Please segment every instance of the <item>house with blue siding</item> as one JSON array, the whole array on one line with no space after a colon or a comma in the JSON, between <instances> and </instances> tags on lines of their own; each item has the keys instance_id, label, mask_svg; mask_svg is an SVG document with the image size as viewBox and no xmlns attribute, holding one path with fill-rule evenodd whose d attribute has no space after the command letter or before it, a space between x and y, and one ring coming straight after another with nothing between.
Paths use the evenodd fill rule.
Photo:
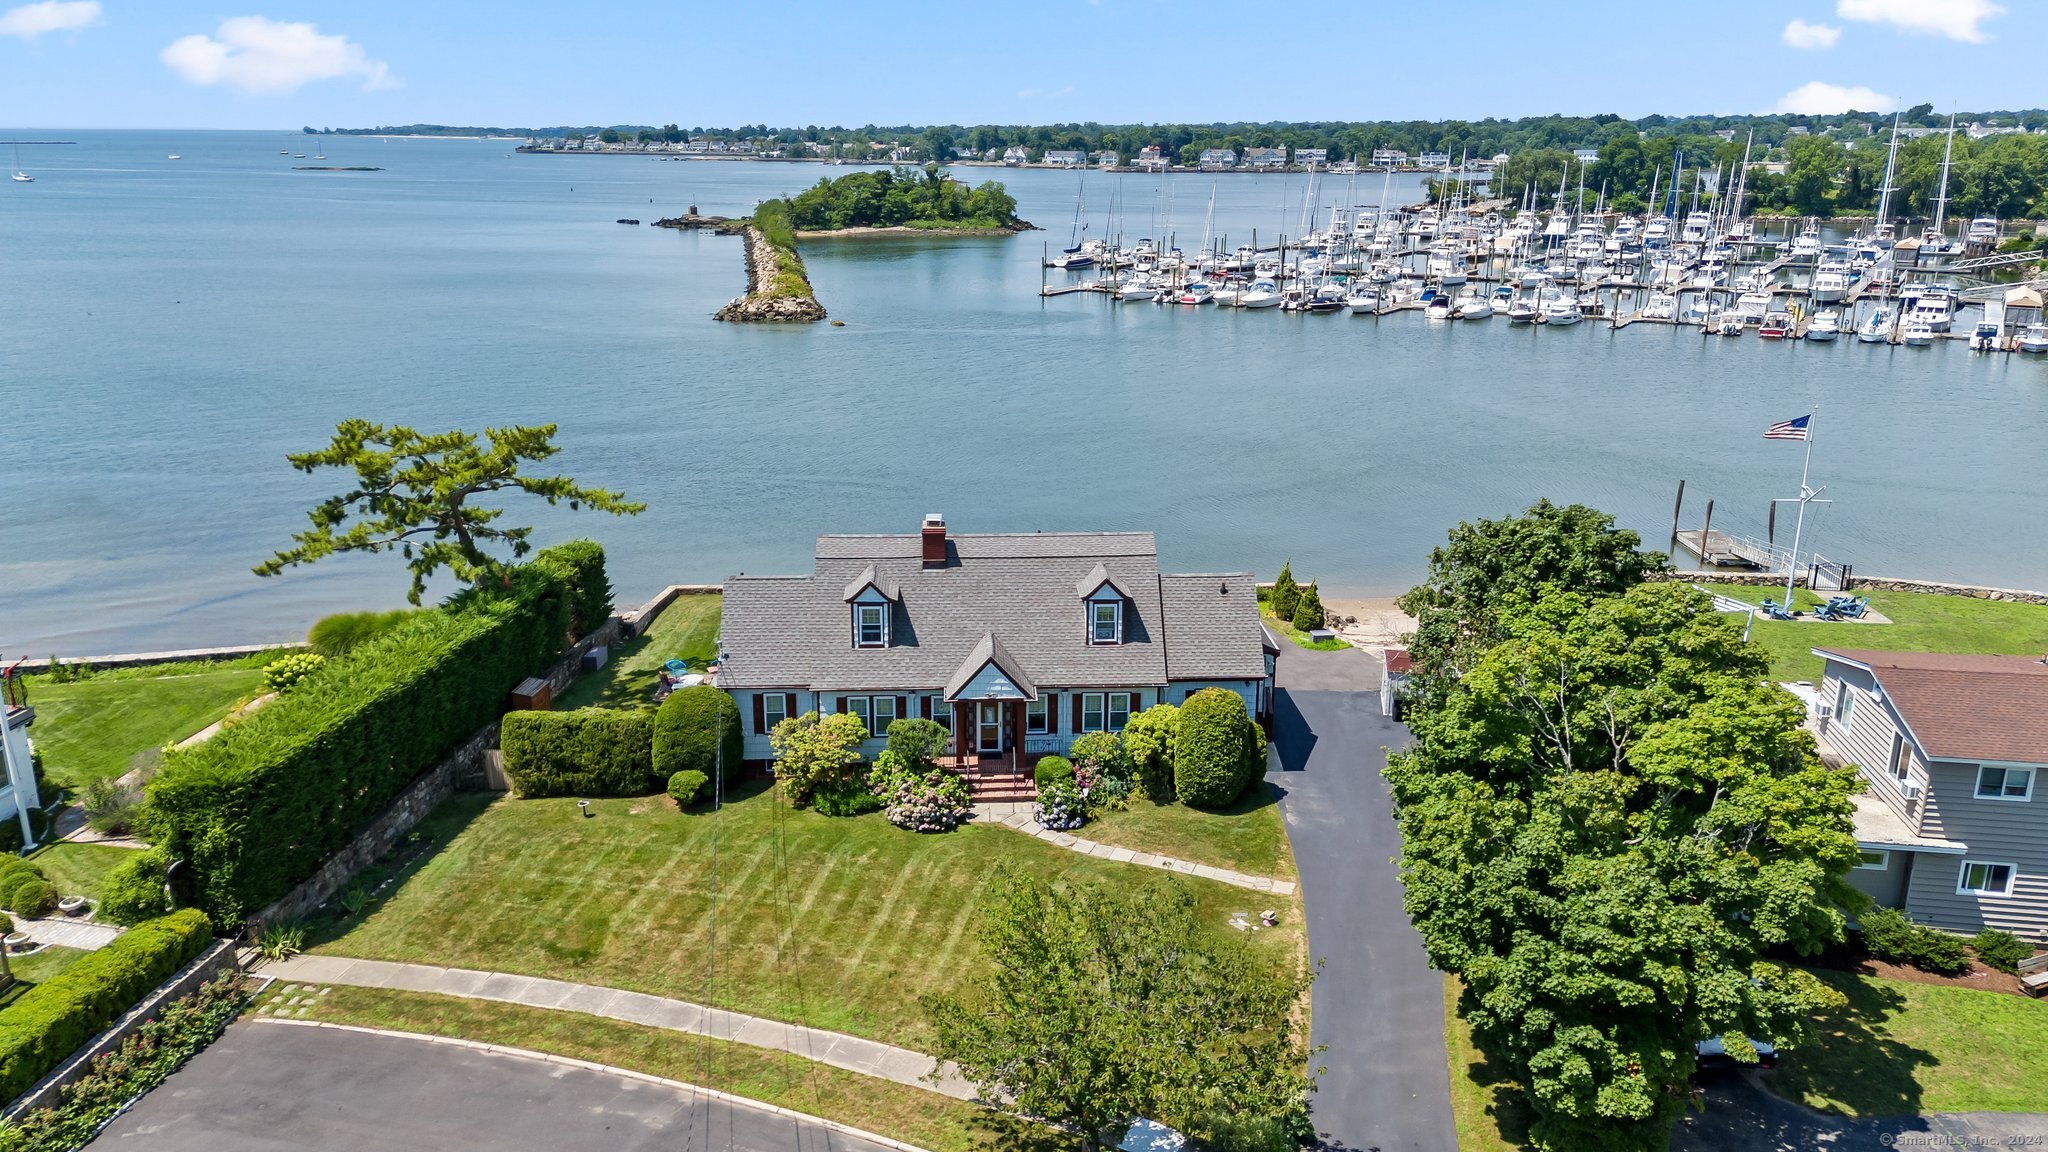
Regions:
<instances>
[{"instance_id":1,"label":"house with blue siding","mask_svg":"<svg viewBox=\"0 0 2048 1152\"><path fill-rule=\"evenodd\" d=\"M1269 719L1278 644L1259 620L1255 578L1250 572L1181 574L1159 572L1154 536L1149 532L952 533L935 513L912 535L821 535L809 575L733 577L724 584L718 684L736 699L745 728L744 757L752 764L772 761L769 734L780 720L808 712L858 714L873 737L862 750L870 758L882 751L887 725L900 718L931 718L953 733L948 765L978 780L1000 775L1027 781L1040 756L1065 753L1083 732L1120 731L1131 716L1159 702L1178 703L1205 687L1237 692L1254 718Z\"/></svg>"},{"instance_id":2,"label":"house with blue siding","mask_svg":"<svg viewBox=\"0 0 2048 1152\"><path fill-rule=\"evenodd\" d=\"M1999 927L2036 942L2048 942L2048 790L2040 775L2048 769L2048 663L2036 658L1815 648L1825 665L1814 714L1824 756L1858 766L1867 791L1856 798L1855 829L1864 859L1848 879L1879 905L1898 908L1918 922L1964 934Z\"/></svg>"}]
</instances>

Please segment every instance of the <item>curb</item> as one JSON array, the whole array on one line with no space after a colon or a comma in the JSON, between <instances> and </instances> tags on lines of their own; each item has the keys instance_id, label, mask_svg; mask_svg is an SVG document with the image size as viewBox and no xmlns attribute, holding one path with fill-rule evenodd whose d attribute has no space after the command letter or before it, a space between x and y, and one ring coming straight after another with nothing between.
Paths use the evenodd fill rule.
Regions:
<instances>
[{"instance_id":1,"label":"curb","mask_svg":"<svg viewBox=\"0 0 2048 1152\"><path fill-rule=\"evenodd\" d=\"M367 1034L389 1036L587 1070L705 1096L728 1105L738 1105L776 1116L799 1120L901 1152L928 1152L922 1147L860 1129L847 1124L698 1085L672 1080L635 1070L542 1052L451 1037L308 1020L289 1020L272 1017L247 1017L252 1023L325 1029Z\"/></svg>"}]
</instances>

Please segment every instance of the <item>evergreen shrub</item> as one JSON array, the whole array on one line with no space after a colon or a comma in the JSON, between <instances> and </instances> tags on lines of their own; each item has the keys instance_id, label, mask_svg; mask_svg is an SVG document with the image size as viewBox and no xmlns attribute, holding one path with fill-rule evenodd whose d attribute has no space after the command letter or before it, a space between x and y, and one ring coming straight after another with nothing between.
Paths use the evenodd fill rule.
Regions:
<instances>
[{"instance_id":1,"label":"evergreen shrub","mask_svg":"<svg viewBox=\"0 0 2048 1152\"><path fill-rule=\"evenodd\" d=\"M701 771L708 779L717 773L722 758L725 781L734 780L741 769L743 731L738 707L729 694L711 685L701 684L672 691L655 712L652 733L653 771L664 778L685 770Z\"/></svg>"},{"instance_id":2,"label":"evergreen shrub","mask_svg":"<svg viewBox=\"0 0 2048 1152\"><path fill-rule=\"evenodd\" d=\"M587 708L570 711L517 711L506 714L501 723L500 745L506 772L516 793L523 798L559 796L625 796L646 794L655 788L657 779L652 766L652 739L650 718L646 710Z\"/></svg>"}]
</instances>

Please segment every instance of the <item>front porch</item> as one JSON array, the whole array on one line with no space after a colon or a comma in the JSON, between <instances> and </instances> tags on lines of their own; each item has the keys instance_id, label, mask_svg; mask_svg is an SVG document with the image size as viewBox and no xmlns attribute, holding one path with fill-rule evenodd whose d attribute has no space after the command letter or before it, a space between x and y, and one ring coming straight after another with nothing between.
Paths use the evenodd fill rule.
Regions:
<instances>
[{"instance_id":1,"label":"front porch","mask_svg":"<svg viewBox=\"0 0 2048 1152\"><path fill-rule=\"evenodd\" d=\"M939 766L960 775L968 784L976 802L1014 802L1035 800L1037 796L1032 768L1040 757L1063 752L1062 741L1057 735L1028 733L1026 700L957 700L952 706L952 741Z\"/></svg>"}]
</instances>

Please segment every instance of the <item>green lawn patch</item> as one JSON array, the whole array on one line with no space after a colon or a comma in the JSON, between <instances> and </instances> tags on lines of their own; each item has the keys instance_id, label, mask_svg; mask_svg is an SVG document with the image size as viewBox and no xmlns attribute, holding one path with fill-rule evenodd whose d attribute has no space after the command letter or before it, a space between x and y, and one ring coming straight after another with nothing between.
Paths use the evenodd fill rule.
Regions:
<instances>
[{"instance_id":1,"label":"green lawn patch","mask_svg":"<svg viewBox=\"0 0 2048 1152\"><path fill-rule=\"evenodd\" d=\"M977 1152L984 1149L1060 1152L1081 1147L1079 1140L1067 1134L918 1088L853 1073L787 1054L584 1014L430 994L336 986L307 1012L307 1019L460 1038L591 1061L699 1085L840 1122L936 1152Z\"/></svg>"},{"instance_id":2,"label":"green lawn patch","mask_svg":"<svg viewBox=\"0 0 2048 1152\"><path fill-rule=\"evenodd\" d=\"M97 779L118 776L128 771L138 755L187 737L223 717L235 704L263 692L259 663L243 660L216 664L186 664L98 672L79 682L56 682L45 676L28 677L28 695L37 715L30 734L43 753L48 779L74 791Z\"/></svg>"},{"instance_id":3,"label":"green lawn patch","mask_svg":"<svg viewBox=\"0 0 2048 1152\"><path fill-rule=\"evenodd\" d=\"M1893 622L1887 625L1756 619L1751 635L1773 655L1772 677L1781 681L1805 680L1820 681L1823 661L1811 654L1813 646L1923 652L1999 654L2037 656L2048 651L2048 606L1925 593L1858 590L1855 594L1869 596L1871 607ZM1767 597L1782 601L1784 589L1708 584L1715 592L1753 604ZM1799 588L1794 596L1797 607L1809 609L1827 598Z\"/></svg>"},{"instance_id":4,"label":"green lawn patch","mask_svg":"<svg viewBox=\"0 0 2048 1152\"><path fill-rule=\"evenodd\" d=\"M1268 781L1259 780L1233 805L1221 811L1203 811L1179 804L1158 805L1135 797L1128 810L1095 816L1075 834L1085 839L1260 876L1292 880L1297 876L1278 801L1279 789Z\"/></svg>"},{"instance_id":5,"label":"green lawn patch","mask_svg":"<svg viewBox=\"0 0 2048 1152\"><path fill-rule=\"evenodd\" d=\"M1262 605L1261 610L1262 622L1280 636L1303 648L1318 651L1329 651L1340 650L1349 646L1345 641L1336 638L1317 641L1310 640L1307 633L1294 628L1291 623L1281 620Z\"/></svg>"},{"instance_id":6,"label":"green lawn patch","mask_svg":"<svg viewBox=\"0 0 2048 1152\"><path fill-rule=\"evenodd\" d=\"M1784 1054L1780 1068L1766 1081L1780 1095L1821 1111L1856 1116L1882 1116L1965 1111L2048 1112L2048 1004L2015 995L1819 970L1815 974L1850 998L1847 1007L1818 1021L1810 1044Z\"/></svg>"},{"instance_id":7,"label":"green lawn patch","mask_svg":"<svg viewBox=\"0 0 2048 1152\"><path fill-rule=\"evenodd\" d=\"M1473 1044L1470 1026L1457 1010L1461 984L1455 975L1444 975L1445 1040L1454 1123L1460 1152L1511 1152L1525 1147L1534 1112L1520 1086L1491 1064Z\"/></svg>"},{"instance_id":8,"label":"green lawn patch","mask_svg":"<svg viewBox=\"0 0 2048 1152\"><path fill-rule=\"evenodd\" d=\"M437 850L421 854L365 915L314 928L314 951L527 974L641 991L878 1039L916 1049L928 1047L920 994L963 992L983 963L974 939L973 900L987 877L1003 864L1053 880L1102 881L1130 887L1182 883L1197 895L1204 918L1224 933L1229 912L1258 909L1262 897L1214 882L1086 857L1003 828L969 826L949 834L923 836L896 829L879 813L841 819L788 809L758 780L743 785L722 813L678 812L666 797L592 800L590 818L581 818L574 800L456 797L421 825ZM1252 938L1280 963L1299 963L1302 938L1296 917ZM708 902L715 866L719 897L714 940ZM374 892L381 878L372 874L361 885Z\"/></svg>"},{"instance_id":9,"label":"green lawn patch","mask_svg":"<svg viewBox=\"0 0 2048 1152\"><path fill-rule=\"evenodd\" d=\"M65 896L77 895L97 900L102 879L115 866L132 858L137 850L100 844L60 842L47 844L27 857L43 868L48 880Z\"/></svg>"},{"instance_id":10,"label":"green lawn patch","mask_svg":"<svg viewBox=\"0 0 2048 1152\"><path fill-rule=\"evenodd\" d=\"M722 595L707 595L678 595L655 618L641 635L612 648L607 666L577 681L555 702L558 710L585 707L654 707L652 696L662 665L671 658L687 659L693 671L701 671L716 655Z\"/></svg>"},{"instance_id":11,"label":"green lawn patch","mask_svg":"<svg viewBox=\"0 0 2048 1152\"><path fill-rule=\"evenodd\" d=\"M8 957L7 962L15 980L4 991L0 991L0 1007L11 1004L31 988L52 978L89 953L85 950L50 945L30 955Z\"/></svg>"}]
</instances>

